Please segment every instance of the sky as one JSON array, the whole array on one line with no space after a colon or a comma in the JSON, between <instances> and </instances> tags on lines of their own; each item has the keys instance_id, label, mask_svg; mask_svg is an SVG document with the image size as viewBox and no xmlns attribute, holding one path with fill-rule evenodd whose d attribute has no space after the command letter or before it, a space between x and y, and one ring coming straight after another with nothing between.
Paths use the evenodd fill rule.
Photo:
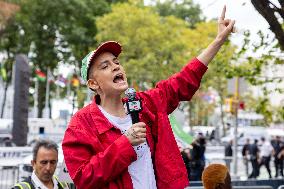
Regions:
<instances>
[{"instance_id":1,"label":"sky","mask_svg":"<svg viewBox=\"0 0 284 189\"><path fill-rule=\"evenodd\" d=\"M192 0L195 2L199 4L200 4L202 10L204 15L210 18L214 18L218 17L221 13L223 5L226 5L227 8L226 17L230 19L235 19L236 21L236 25L240 27L241 28L246 28L254 30L261 29L268 30L268 25L264 18L262 18L260 14L256 11L250 1L251 0Z\"/></svg>"},{"instance_id":2,"label":"sky","mask_svg":"<svg viewBox=\"0 0 284 189\"><path fill-rule=\"evenodd\" d=\"M236 34L232 34L232 40L238 45L238 39L242 38L242 33L244 30L248 30L251 32L252 36L251 40L257 40L256 33L260 30L266 33L270 33L269 26L265 19L257 12L249 0L192 0L196 3L200 4L203 13L208 19L217 18L220 16L223 6L226 5L226 18L230 19L234 19L236 21L235 26L238 32Z\"/></svg>"}]
</instances>

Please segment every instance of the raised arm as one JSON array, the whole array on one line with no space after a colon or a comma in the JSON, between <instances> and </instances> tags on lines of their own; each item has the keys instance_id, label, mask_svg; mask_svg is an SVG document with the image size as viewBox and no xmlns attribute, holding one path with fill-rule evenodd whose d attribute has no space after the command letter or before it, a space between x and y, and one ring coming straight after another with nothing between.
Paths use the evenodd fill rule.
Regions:
<instances>
[{"instance_id":1,"label":"raised arm","mask_svg":"<svg viewBox=\"0 0 284 189\"><path fill-rule=\"evenodd\" d=\"M218 21L218 33L215 39L199 56L188 63L181 71L182 72L177 73L168 79L158 83L155 89L147 92L150 97L155 100L154 102L157 108L162 111L166 111L169 115L178 105L179 101L187 101L191 99L194 94L198 89L203 75L206 71L209 63L215 56L228 37L231 32L232 32L235 21L233 20L225 19L226 8L224 5L222 13Z\"/></svg>"},{"instance_id":2,"label":"raised arm","mask_svg":"<svg viewBox=\"0 0 284 189\"><path fill-rule=\"evenodd\" d=\"M214 41L197 57L198 61L199 59L203 64L207 66L215 56L225 41L228 37L231 32L233 32L233 28L235 23L235 20L225 19L226 7L227 6L224 6L222 12L222 13L218 21L218 33Z\"/></svg>"}]
</instances>

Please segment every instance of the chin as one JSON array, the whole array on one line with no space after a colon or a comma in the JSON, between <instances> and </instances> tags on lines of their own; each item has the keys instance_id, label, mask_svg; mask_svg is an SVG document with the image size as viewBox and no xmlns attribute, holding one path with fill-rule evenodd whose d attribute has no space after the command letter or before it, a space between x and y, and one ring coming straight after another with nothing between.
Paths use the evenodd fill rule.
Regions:
<instances>
[{"instance_id":1,"label":"chin","mask_svg":"<svg viewBox=\"0 0 284 189\"><path fill-rule=\"evenodd\" d=\"M128 88L128 84L123 84L125 85L122 85L118 87L115 88L115 92L116 91L120 93L124 93Z\"/></svg>"},{"instance_id":2,"label":"chin","mask_svg":"<svg viewBox=\"0 0 284 189\"><path fill-rule=\"evenodd\" d=\"M127 83L122 87L122 89L123 91L121 92L125 92L128 88L129 87Z\"/></svg>"}]
</instances>

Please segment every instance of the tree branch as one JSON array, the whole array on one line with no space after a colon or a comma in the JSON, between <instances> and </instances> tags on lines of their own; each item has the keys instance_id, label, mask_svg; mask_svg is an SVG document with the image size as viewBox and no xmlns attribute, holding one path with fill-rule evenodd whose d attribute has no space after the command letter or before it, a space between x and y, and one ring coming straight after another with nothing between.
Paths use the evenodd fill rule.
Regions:
<instances>
[{"instance_id":1,"label":"tree branch","mask_svg":"<svg viewBox=\"0 0 284 189\"><path fill-rule=\"evenodd\" d=\"M284 10L284 0L278 0L282 10Z\"/></svg>"},{"instance_id":2,"label":"tree branch","mask_svg":"<svg viewBox=\"0 0 284 189\"><path fill-rule=\"evenodd\" d=\"M284 50L284 32L282 28L280 23L279 23L277 18L274 14L275 10L268 5L272 3L268 0L251 0L252 3L256 10L265 18L268 23L270 27L270 29L275 35L279 43L282 50Z\"/></svg>"}]
</instances>

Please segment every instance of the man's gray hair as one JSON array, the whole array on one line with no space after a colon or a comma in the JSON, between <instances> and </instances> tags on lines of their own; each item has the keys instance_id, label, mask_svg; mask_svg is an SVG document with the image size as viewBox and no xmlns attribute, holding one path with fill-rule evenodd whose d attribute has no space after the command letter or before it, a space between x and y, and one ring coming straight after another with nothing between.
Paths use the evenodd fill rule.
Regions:
<instances>
[{"instance_id":1,"label":"man's gray hair","mask_svg":"<svg viewBox=\"0 0 284 189\"><path fill-rule=\"evenodd\" d=\"M56 151L58 154L58 146L55 142L48 140L40 140L38 141L37 141L33 149L33 160L36 160L37 155L40 148L43 147L50 150L52 149Z\"/></svg>"}]
</instances>

